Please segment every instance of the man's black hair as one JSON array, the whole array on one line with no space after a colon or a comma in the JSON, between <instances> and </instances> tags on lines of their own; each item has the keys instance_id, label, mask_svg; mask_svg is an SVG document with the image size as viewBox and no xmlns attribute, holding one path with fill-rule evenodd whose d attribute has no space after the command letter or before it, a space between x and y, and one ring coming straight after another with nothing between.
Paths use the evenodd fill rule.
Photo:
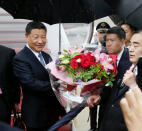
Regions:
<instances>
[{"instance_id":1,"label":"man's black hair","mask_svg":"<svg viewBox=\"0 0 142 131\"><path fill-rule=\"evenodd\" d=\"M122 25L128 25L133 32L134 32L138 29L136 27L127 22L123 22L119 24L120 28Z\"/></svg>"},{"instance_id":2,"label":"man's black hair","mask_svg":"<svg viewBox=\"0 0 142 131\"><path fill-rule=\"evenodd\" d=\"M120 27L116 26L114 27L113 27L109 29L108 30L106 33L107 34L116 34L120 40L124 40L123 39L125 40L126 39L126 35L125 31Z\"/></svg>"},{"instance_id":3,"label":"man's black hair","mask_svg":"<svg viewBox=\"0 0 142 131\"><path fill-rule=\"evenodd\" d=\"M46 31L47 33L47 30L44 24L40 22L32 21L33 22L29 22L26 27L25 32L26 30L26 34L30 34L32 29L42 29Z\"/></svg>"}]
</instances>

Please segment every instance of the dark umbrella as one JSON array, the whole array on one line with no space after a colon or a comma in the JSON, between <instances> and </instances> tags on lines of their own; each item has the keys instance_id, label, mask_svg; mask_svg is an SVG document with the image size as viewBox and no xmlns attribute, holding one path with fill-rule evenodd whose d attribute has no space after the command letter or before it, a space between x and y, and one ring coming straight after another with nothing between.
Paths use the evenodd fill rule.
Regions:
<instances>
[{"instance_id":1,"label":"dark umbrella","mask_svg":"<svg viewBox=\"0 0 142 131\"><path fill-rule=\"evenodd\" d=\"M106 0L113 9L115 13L119 15L122 19L126 21L139 29L142 29L142 18L141 20L142 12L142 0Z\"/></svg>"},{"instance_id":2,"label":"dark umbrella","mask_svg":"<svg viewBox=\"0 0 142 131\"><path fill-rule=\"evenodd\" d=\"M86 107L86 102L83 102L83 103L79 105L76 107L75 107L64 116L63 116L61 120L57 121L53 126L48 129L48 131L57 131L57 129L58 129L66 124L70 121L79 113Z\"/></svg>"},{"instance_id":3,"label":"dark umbrella","mask_svg":"<svg viewBox=\"0 0 142 131\"><path fill-rule=\"evenodd\" d=\"M112 14L112 10L110 6L103 0L0 0L0 7L1 7L11 14L14 18L19 19L27 19L31 20L40 21L50 24L60 23L89 23L95 20ZM60 24L59 25L59 54L61 51L61 34Z\"/></svg>"},{"instance_id":4,"label":"dark umbrella","mask_svg":"<svg viewBox=\"0 0 142 131\"><path fill-rule=\"evenodd\" d=\"M96 19L104 17L108 15L112 14L112 10L108 4L103 0L0 0L0 7L1 7L7 11L15 18L20 18L32 20L36 20L44 22L49 24L62 23L89 23L95 20Z\"/></svg>"},{"instance_id":5,"label":"dark umbrella","mask_svg":"<svg viewBox=\"0 0 142 131\"><path fill-rule=\"evenodd\" d=\"M20 18L32 20L41 21L49 24L62 23L89 23L97 19L113 14L111 7L103 0L0 0L0 7L1 7L7 11L15 18ZM81 106L77 107L69 112L66 116L64 116L60 122L55 125L55 126L58 125L58 128L74 118L85 106L83 103L84 106ZM52 131L54 130L49 130Z\"/></svg>"}]
</instances>

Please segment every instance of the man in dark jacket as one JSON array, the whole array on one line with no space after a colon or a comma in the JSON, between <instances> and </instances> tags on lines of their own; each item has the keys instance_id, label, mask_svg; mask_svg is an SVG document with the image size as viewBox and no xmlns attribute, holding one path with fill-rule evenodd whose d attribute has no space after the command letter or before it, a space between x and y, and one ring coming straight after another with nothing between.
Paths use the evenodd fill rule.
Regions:
<instances>
[{"instance_id":1,"label":"man in dark jacket","mask_svg":"<svg viewBox=\"0 0 142 131\"><path fill-rule=\"evenodd\" d=\"M111 88L105 89L105 90L102 95L101 107L100 112L101 118L100 122L101 122L99 131L127 131L127 128L124 122L124 121L121 109L120 108L120 102L121 98L125 95L125 93L128 89L126 90L121 87L123 76L126 71L131 65L130 61L129 60L129 54L128 49L125 48L125 37L126 37L125 33L123 29L119 27L113 27L107 31L106 40L106 48L109 54L116 54L117 56L117 75L113 84L113 87ZM91 102L93 101L93 96L91 96L88 101Z\"/></svg>"},{"instance_id":2,"label":"man in dark jacket","mask_svg":"<svg viewBox=\"0 0 142 131\"><path fill-rule=\"evenodd\" d=\"M130 41L131 41L130 47L129 50L130 61L134 64L130 67L132 68L126 72L123 79L124 80L124 84L126 80L126 85L130 87L131 84L132 88L137 81L138 86L142 89L142 30L135 32ZM135 83L133 78L131 81L131 74L133 77L133 73L134 74L136 78L136 82ZM135 69L133 72L132 69L134 66L135 68ZM130 77L130 82L129 80Z\"/></svg>"},{"instance_id":3,"label":"man in dark jacket","mask_svg":"<svg viewBox=\"0 0 142 131\"><path fill-rule=\"evenodd\" d=\"M16 76L19 80L21 84L23 93L22 112L22 116L25 122L28 131L45 131L59 119L59 116L63 115L65 112L63 108L58 101L52 90L50 82L49 74L46 68L45 67L50 61L51 63L51 57L46 53L42 51L46 43L46 27L40 22L30 22L26 27L26 33L27 45L15 56L14 61L14 72Z\"/></svg>"},{"instance_id":4,"label":"man in dark jacket","mask_svg":"<svg viewBox=\"0 0 142 131\"><path fill-rule=\"evenodd\" d=\"M129 52L130 60L133 64L129 70L125 73L123 79L123 83L128 86L131 90L125 93L125 98L122 99L120 103L123 113L128 130L135 131L140 131L142 130L141 126L142 120L142 115L141 108L142 104L141 91L137 88L141 88L142 90L142 30L135 32L130 41L131 42L130 45Z\"/></svg>"},{"instance_id":5,"label":"man in dark jacket","mask_svg":"<svg viewBox=\"0 0 142 131\"><path fill-rule=\"evenodd\" d=\"M2 121L10 124L11 113L12 109L14 109L15 104L19 103L20 99L20 90L18 82L15 76L14 77L13 68L12 62L15 55L16 54L14 50L0 45L0 120Z\"/></svg>"}]
</instances>

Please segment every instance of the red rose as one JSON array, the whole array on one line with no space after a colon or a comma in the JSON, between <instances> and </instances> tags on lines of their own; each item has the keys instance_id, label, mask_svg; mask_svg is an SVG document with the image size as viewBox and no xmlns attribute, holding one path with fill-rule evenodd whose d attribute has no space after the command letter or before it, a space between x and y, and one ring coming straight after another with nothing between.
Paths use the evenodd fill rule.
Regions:
<instances>
[{"instance_id":1,"label":"red rose","mask_svg":"<svg viewBox=\"0 0 142 131\"><path fill-rule=\"evenodd\" d=\"M72 59L70 63L71 67L76 69L77 68L79 67L79 63L75 60L77 59Z\"/></svg>"},{"instance_id":2,"label":"red rose","mask_svg":"<svg viewBox=\"0 0 142 131\"><path fill-rule=\"evenodd\" d=\"M84 68L89 68L90 66L90 61L87 57L83 57L85 58L82 58L81 62L81 66Z\"/></svg>"},{"instance_id":3,"label":"red rose","mask_svg":"<svg viewBox=\"0 0 142 131\"><path fill-rule=\"evenodd\" d=\"M85 55L90 56L91 56L92 52L89 52Z\"/></svg>"},{"instance_id":4,"label":"red rose","mask_svg":"<svg viewBox=\"0 0 142 131\"><path fill-rule=\"evenodd\" d=\"M82 54L78 55L77 55L72 59L80 59L78 58L82 59L83 56L84 58L84 55Z\"/></svg>"},{"instance_id":5,"label":"red rose","mask_svg":"<svg viewBox=\"0 0 142 131\"><path fill-rule=\"evenodd\" d=\"M94 65L94 57L90 55L92 54L89 52L88 51L87 55L84 56L81 61L81 66L84 68L90 68L90 66Z\"/></svg>"},{"instance_id":6,"label":"red rose","mask_svg":"<svg viewBox=\"0 0 142 131\"><path fill-rule=\"evenodd\" d=\"M101 72L104 68L101 64L101 66L100 70Z\"/></svg>"},{"instance_id":7,"label":"red rose","mask_svg":"<svg viewBox=\"0 0 142 131\"><path fill-rule=\"evenodd\" d=\"M94 56L88 55L87 58L89 59L91 67L93 64L94 66L95 61L94 63Z\"/></svg>"}]
</instances>

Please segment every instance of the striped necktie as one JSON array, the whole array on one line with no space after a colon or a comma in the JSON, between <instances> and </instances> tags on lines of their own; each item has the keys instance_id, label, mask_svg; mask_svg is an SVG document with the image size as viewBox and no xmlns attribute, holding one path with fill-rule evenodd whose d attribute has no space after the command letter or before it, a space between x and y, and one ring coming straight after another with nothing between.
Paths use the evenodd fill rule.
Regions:
<instances>
[{"instance_id":1,"label":"striped necktie","mask_svg":"<svg viewBox=\"0 0 142 131\"><path fill-rule=\"evenodd\" d=\"M45 68L45 64L44 59L41 53L40 52L38 56L40 60L40 62Z\"/></svg>"}]
</instances>

